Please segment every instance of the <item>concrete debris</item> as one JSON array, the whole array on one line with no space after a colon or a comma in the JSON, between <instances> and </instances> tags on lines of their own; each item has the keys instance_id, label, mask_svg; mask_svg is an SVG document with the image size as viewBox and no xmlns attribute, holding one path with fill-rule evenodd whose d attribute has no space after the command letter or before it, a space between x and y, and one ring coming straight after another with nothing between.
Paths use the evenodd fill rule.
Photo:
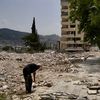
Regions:
<instances>
[{"instance_id":1,"label":"concrete debris","mask_svg":"<svg viewBox=\"0 0 100 100\"><path fill-rule=\"evenodd\" d=\"M5 85L1 88L4 90L8 88L8 87L9 86Z\"/></svg>"},{"instance_id":2,"label":"concrete debris","mask_svg":"<svg viewBox=\"0 0 100 100\"><path fill-rule=\"evenodd\" d=\"M77 99L78 97L78 96L74 94L70 94L68 97L68 99Z\"/></svg>"},{"instance_id":3,"label":"concrete debris","mask_svg":"<svg viewBox=\"0 0 100 100\"><path fill-rule=\"evenodd\" d=\"M98 85L90 85L86 87L88 87L88 91L87 91L89 95L98 94L100 89L100 85L96 84Z\"/></svg>"},{"instance_id":4,"label":"concrete debris","mask_svg":"<svg viewBox=\"0 0 100 100\"><path fill-rule=\"evenodd\" d=\"M65 93L66 92L54 92L56 93L43 94L40 95L40 99L38 100L89 100L87 96L83 97L79 97L78 95Z\"/></svg>"},{"instance_id":5,"label":"concrete debris","mask_svg":"<svg viewBox=\"0 0 100 100\"><path fill-rule=\"evenodd\" d=\"M99 74L89 76L89 74L85 72L85 69L81 66L79 66L76 62L75 64L70 61L73 60L73 62L76 61L76 57L77 59L81 59L82 62L83 60L83 58L81 58L86 56L86 54L75 55L73 58L73 55L71 60L71 57L67 54L63 53L59 53L52 51L46 51L43 53L33 53L35 54L21 53L23 54L14 53L0 52L0 94L4 94L6 95L8 99L6 100L92 100L89 98L93 98L91 96L94 94L98 94L98 99L95 100L100 100L100 89L99 91L100 82L99 84L100 76ZM24 80L22 71L24 66L30 63L34 63L38 64L39 62L42 66L41 69L39 69L36 75L36 83L33 82L32 87L32 93L30 94L26 94L25 91L25 82ZM92 81L95 80L95 82Z\"/></svg>"},{"instance_id":6,"label":"concrete debris","mask_svg":"<svg viewBox=\"0 0 100 100\"><path fill-rule=\"evenodd\" d=\"M95 95L99 92L96 90L92 90L88 89L87 93L90 95Z\"/></svg>"},{"instance_id":7,"label":"concrete debris","mask_svg":"<svg viewBox=\"0 0 100 100\"><path fill-rule=\"evenodd\" d=\"M89 100L87 96L83 97L80 97L76 100Z\"/></svg>"},{"instance_id":8,"label":"concrete debris","mask_svg":"<svg viewBox=\"0 0 100 100\"><path fill-rule=\"evenodd\" d=\"M69 99L72 100L74 97L74 100L78 97L72 94L65 93L61 92L54 92L56 93L43 94L40 95L40 100L65 100Z\"/></svg>"}]
</instances>

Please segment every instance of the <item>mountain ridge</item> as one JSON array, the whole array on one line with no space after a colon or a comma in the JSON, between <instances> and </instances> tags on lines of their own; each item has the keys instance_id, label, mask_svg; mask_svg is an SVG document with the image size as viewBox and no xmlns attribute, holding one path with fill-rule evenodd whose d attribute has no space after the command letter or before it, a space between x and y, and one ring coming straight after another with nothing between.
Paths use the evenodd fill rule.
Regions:
<instances>
[{"instance_id":1,"label":"mountain ridge","mask_svg":"<svg viewBox=\"0 0 100 100\"><path fill-rule=\"evenodd\" d=\"M31 33L25 32L23 32L11 29L7 28L0 28L0 44L3 45L23 45L23 42L22 38L27 35ZM40 41L43 42L55 44L58 40L59 42L60 37L59 36L55 34L47 35L40 35L39 33Z\"/></svg>"}]
</instances>

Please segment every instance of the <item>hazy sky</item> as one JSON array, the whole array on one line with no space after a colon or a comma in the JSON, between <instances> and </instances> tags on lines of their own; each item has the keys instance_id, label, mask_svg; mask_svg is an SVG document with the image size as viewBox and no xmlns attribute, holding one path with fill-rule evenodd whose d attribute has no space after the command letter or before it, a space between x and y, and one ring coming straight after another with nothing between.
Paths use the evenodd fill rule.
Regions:
<instances>
[{"instance_id":1,"label":"hazy sky","mask_svg":"<svg viewBox=\"0 0 100 100\"><path fill-rule=\"evenodd\" d=\"M31 32L31 28L33 19L34 16L36 19L36 27L38 31L39 34L43 35L52 34L56 34L60 35L60 26L61 28L60 21L61 21L60 14L60 0L0 0L0 28L8 28L16 30L18 30L26 32Z\"/></svg>"}]
</instances>

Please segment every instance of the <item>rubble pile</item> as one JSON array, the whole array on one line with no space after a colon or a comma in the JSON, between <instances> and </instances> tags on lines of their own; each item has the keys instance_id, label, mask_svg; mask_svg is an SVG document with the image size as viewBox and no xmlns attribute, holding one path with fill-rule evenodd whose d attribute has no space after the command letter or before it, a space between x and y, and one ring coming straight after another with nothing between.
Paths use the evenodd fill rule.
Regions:
<instances>
[{"instance_id":1,"label":"rubble pile","mask_svg":"<svg viewBox=\"0 0 100 100\"><path fill-rule=\"evenodd\" d=\"M13 53L1 52L0 55L0 95L4 95L7 96L7 100L93 100L90 98L93 98L95 100L100 100L100 83L99 85L100 79L100 75L98 74L94 76L95 75L90 75L90 76L86 73L85 72L81 67L76 64L72 64L69 60L68 58L68 54L53 52L36 53L32 54L22 53L24 54ZM33 83L32 85L32 89L33 93L29 94L26 94L25 91L25 85L23 75L23 67L30 63L42 64L41 65L42 67L38 70L38 74L36 74L36 83ZM79 57L81 56L79 55L78 55Z\"/></svg>"},{"instance_id":2,"label":"rubble pile","mask_svg":"<svg viewBox=\"0 0 100 100\"><path fill-rule=\"evenodd\" d=\"M23 82L24 84L22 69L26 64L31 63L41 63L42 67L41 71L48 71L46 70L57 72L55 71L60 72L68 72L72 71L71 68L74 68L74 65L73 65L68 61L67 56L66 54L56 53L42 53L28 54L22 53L24 54L11 53L1 52L0 55L0 90L6 92L10 91L14 92L18 91L14 88L20 86L20 90L22 88L21 85Z\"/></svg>"},{"instance_id":3,"label":"rubble pile","mask_svg":"<svg viewBox=\"0 0 100 100\"><path fill-rule=\"evenodd\" d=\"M61 100L59 99L63 100L67 100L69 99L72 100L70 99L74 100L72 99L77 100L78 96L73 94L70 94L62 92L54 92L56 93L45 94L41 94L40 96L40 100Z\"/></svg>"},{"instance_id":4,"label":"rubble pile","mask_svg":"<svg viewBox=\"0 0 100 100\"><path fill-rule=\"evenodd\" d=\"M63 72L65 71L66 72L74 71L71 69L76 67L78 66L74 66L68 59L66 54L58 53L39 53L31 54L27 54L23 53L25 54L8 53L3 52L3 53L0 54L0 61L1 59L2 63L6 63L1 66L9 66L7 70L9 73L9 69L13 68L16 69L14 68L19 68L19 66L22 67L27 64L30 63L38 63L36 64L40 63L42 66L42 70L47 70L47 69L51 71L52 71L56 72L54 71Z\"/></svg>"},{"instance_id":5,"label":"rubble pile","mask_svg":"<svg viewBox=\"0 0 100 100\"><path fill-rule=\"evenodd\" d=\"M70 72L75 70L71 69L76 67L72 64L71 63L68 59L66 54L58 53L46 53L48 54L44 53L40 53L37 55L38 54L33 54L32 57L31 61L33 62L40 63L42 63L40 64L44 67L41 69L46 70L48 70L56 72L56 71L59 72Z\"/></svg>"}]
</instances>

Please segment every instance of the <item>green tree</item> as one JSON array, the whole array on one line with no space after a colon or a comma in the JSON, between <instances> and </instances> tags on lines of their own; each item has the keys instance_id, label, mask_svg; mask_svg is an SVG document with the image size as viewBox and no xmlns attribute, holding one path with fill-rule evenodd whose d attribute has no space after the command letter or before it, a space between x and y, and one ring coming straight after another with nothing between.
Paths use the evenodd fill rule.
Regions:
<instances>
[{"instance_id":1,"label":"green tree","mask_svg":"<svg viewBox=\"0 0 100 100\"><path fill-rule=\"evenodd\" d=\"M33 22L32 26L31 30L32 28L32 33L28 35L23 38L26 46L28 46L31 51L33 50L37 51L40 50L41 45L39 39L39 35L37 33L35 22L35 18L33 18Z\"/></svg>"},{"instance_id":2,"label":"green tree","mask_svg":"<svg viewBox=\"0 0 100 100\"><path fill-rule=\"evenodd\" d=\"M85 39L83 40L90 42L92 44L97 44L99 47L100 49L100 0L69 0L70 4L70 8L71 10L70 15L70 19L73 21L78 20L80 23L79 27L79 31L81 31L85 32Z\"/></svg>"}]
</instances>

